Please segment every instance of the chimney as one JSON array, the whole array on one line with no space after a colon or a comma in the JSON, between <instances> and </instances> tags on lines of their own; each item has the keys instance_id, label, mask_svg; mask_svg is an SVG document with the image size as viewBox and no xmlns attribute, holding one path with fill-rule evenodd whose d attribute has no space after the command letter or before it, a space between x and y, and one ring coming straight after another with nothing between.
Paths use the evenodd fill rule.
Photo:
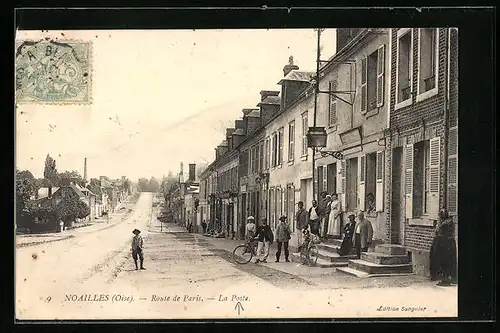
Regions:
<instances>
[{"instance_id":1,"label":"chimney","mask_svg":"<svg viewBox=\"0 0 500 333\"><path fill-rule=\"evenodd\" d=\"M340 51L354 38L361 32L362 28L337 28L336 31L336 54Z\"/></svg>"},{"instance_id":2,"label":"chimney","mask_svg":"<svg viewBox=\"0 0 500 333\"><path fill-rule=\"evenodd\" d=\"M284 76L286 76L293 70L299 70L299 68L298 66L294 64L293 60L293 56L290 56L289 58L289 62L288 64L284 66L283 70L284 74Z\"/></svg>"},{"instance_id":3,"label":"chimney","mask_svg":"<svg viewBox=\"0 0 500 333\"><path fill-rule=\"evenodd\" d=\"M179 174L182 175L183 175L183 162L180 162L180 170Z\"/></svg>"},{"instance_id":4,"label":"chimney","mask_svg":"<svg viewBox=\"0 0 500 333\"><path fill-rule=\"evenodd\" d=\"M260 91L261 98L261 102L265 100L268 96L278 96L280 92L279 91L275 91L264 90Z\"/></svg>"},{"instance_id":5,"label":"chimney","mask_svg":"<svg viewBox=\"0 0 500 333\"><path fill-rule=\"evenodd\" d=\"M264 90L260 92L261 98L261 102L256 105L260 108L261 123L264 125L268 124L271 119L275 113L279 111L280 107L280 102L279 91L268 91Z\"/></svg>"},{"instance_id":6,"label":"chimney","mask_svg":"<svg viewBox=\"0 0 500 333\"><path fill-rule=\"evenodd\" d=\"M52 184L49 184L48 189L48 198L51 198L52 196ZM37 191L37 195L38 197L38 193Z\"/></svg>"},{"instance_id":7,"label":"chimney","mask_svg":"<svg viewBox=\"0 0 500 333\"><path fill-rule=\"evenodd\" d=\"M189 175L188 180L192 182L194 182L196 178L196 164L191 163L190 165L189 163Z\"/></svg>"},{"instance_id":8,"label":"chimney","mask_svg":"<svg viewBox=\"0 0 500 333\"><path fill-rule=\"evenodd\" d=\"M260 110L258 109L243 109L242 111L244 115L243 118L244 122L246 129L245 127L246 136L248 136L254 132L256 131L256 130L260 125L261 124L260 119Z\"/></svg>"},{"instance_id":9,"label":"chimney","mask_svg":"<svg viewBox=\"0 0 500 333\"><path fill-rule=\"evenodd\" d=\"M83 179L85 186L87 182L87 158L84 158L84 172Z\"/></svg>"}]
</instances>

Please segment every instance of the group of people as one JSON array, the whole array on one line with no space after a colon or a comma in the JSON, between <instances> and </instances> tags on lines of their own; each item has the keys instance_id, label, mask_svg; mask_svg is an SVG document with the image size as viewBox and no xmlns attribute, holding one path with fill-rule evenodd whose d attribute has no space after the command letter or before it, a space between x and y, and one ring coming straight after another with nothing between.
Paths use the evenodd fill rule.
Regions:
<instances>
[{"instance_id":1,"label":"group of people","mask_svg":"<svg viewBox=\"0 0 500 333\"><path fill-rule=\"evenodd\" d=\"M277 249L275 262L279 262L281 257L282 249L284 252L286 262L290 262L289 257L289 241L291 238L291 231L287 221L287 217L282 215L279 219L279 223L276 229L276 237L275 236L271 228L268 224L266 217L261 220L262 224L257 227L255 223L255 219L253 216L249 216L246 223L245 236L246 240L250 242L254 240L258 240L257 247L257 257L255 262L257 263L261 262L266 263L269 255L270 246L274 241L276 239L278 249Z\"/></svg>"},{"instance_id":2,"label":"group of people","mask_svg":"<svg viewBox=\"0 0 500 333\"><path fill-rule=\"evenodd\" d=\"M441 208L433 242L430 251L430 274L432 280L440 280L439 285L448 285L456 283L456 262L457 258L455 236L455 224L445 208ZM312 207L305 211L303 201L298 202L298 210L295 217L297 223L299 242L301 246L304 242L304 237L310 233L320 237L322 223L327 235L337 235L337 230L342 224L340 219L341 213L337 195L325 195L324 200L326 209L322 210L314 199L312 203ZM277 245L276 258L275 262L279 262L283 249L286 262L289 262L289 242L292 233L286 216L281 216L275 231L276 237L268 224L267 219L263 218L260 225L256 226L254 217L249 215L245 228L245 237L249 242L257 240L257 256L256 263L266 262L269 255L270 246L276 239ZM351 253L352 247L355 246L357 258L361 257L361 252L367 252L372 243L373 229L371 222L365 216L363 211L359 211L356 217L353 213L348 216L346 223L338 233L338 235L343 234L343 239L338 252L341 256ZM138 229L134 229L131 250L136 269L144 270L143 240ZM204 220L202 227L206 232L207 226Z\"/></svg>"}]
</instances>

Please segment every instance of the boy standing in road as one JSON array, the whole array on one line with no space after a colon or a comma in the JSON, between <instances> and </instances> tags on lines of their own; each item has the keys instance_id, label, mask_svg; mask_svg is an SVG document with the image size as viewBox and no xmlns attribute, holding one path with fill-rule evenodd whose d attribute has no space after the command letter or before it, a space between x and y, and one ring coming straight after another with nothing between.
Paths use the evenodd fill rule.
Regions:
<instances>
[{"instance_id":1,"label":"boy standing in road","mask_svg":"<svg viewBox=\"0 0 500 333\"><path fill-rule=\"evenodd\" d=\"M141 231L137 229L134 229L133 232L135 236L133 237L132 244L132 255L135 265L137 271L138 269L138 257L140 261L140 269L142 270L146 269L143 266L144 257L143 256L143 240L141 236L140 235Z\"/></svg>"}]
</instances>

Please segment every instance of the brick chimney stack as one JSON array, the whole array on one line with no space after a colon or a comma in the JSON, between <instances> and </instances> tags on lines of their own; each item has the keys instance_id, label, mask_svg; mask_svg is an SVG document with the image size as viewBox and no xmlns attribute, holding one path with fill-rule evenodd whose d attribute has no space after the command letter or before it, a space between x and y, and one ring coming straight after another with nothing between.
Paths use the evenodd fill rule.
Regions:
<instances>
[{"instance_id":1,"label":"brick chimney stack","mask_svg":"<svg viewBox=\"0 0 500 333\"><path fill-rule=\"evenodd\" d=\"M84 172L83 179L85 186L87 183L87 158L84 158Z\"/></svg>"},{"instance_id":2,"label":"brick chimney stack","mask_svg":"<svg viewBox=\"0 0 500 333\"><path fill-rule=\"evenodd\" d=\"M190 164L189 165L189 173L188 180L192 182L194 182L196 178L196 164L192 163Z\"/></svg>"},{"instance_id":3,"label":"brick chimney stack","mask_svg":"<svg viewBox=\"0 0 500 333\"><path fill-rule=\"evenodd\" d=\"M289 62L288 64L284 66L283 70L284 74L284 76L286 76L293 70L299 70L299 68L298 66L294 64L293 60L293 56L290 56L289 58Z\"/></svg>"}]
</instances>

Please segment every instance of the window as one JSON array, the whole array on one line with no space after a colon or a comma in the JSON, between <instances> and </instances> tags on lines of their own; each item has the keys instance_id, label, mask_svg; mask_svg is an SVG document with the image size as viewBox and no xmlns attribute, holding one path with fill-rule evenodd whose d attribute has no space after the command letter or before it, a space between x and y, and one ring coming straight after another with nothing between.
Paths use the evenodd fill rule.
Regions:
<instances>
[{"instance_id":1,"label":"window","mask_svg":"<svg viewBox=\"0 0 500 333\"><path fill-rule=\"evenodd\" d=\"M261 142L260 145L260 150L259 148L260 153L259 166L259 172L262 172L264 169L264 142Z\"/></svg>"},{"instance_id":2,"label":"window","mask_svg":"<svg viewBox=\"0 0 500 333\"><path fill-rule=\"evenodd\" d=\"M337 168L336 163L332 163L332 164L327 165L327 190L329 194L336 194L337 192L337 182L336 184L337 176Z\"/></svg>"},{"instance_id":3,"label":"window","mask_svg":"<svg viewBox=\"0 0 500 333\"><path fill-rule=\"evenodd\" d=\"M407 100L410 100L411 96L411 83L412 63L411 65L412 57L412 34L411 30L401 30L403 33L398 37L397 52L397 104Z\"/></svg>"},{"instance_id":4,"label":"window","mask_svg":"<svg viewBox=\"0 0 500 333\"><path fill-rule=\"evenodd\" d=\"M429 161L430 163L429 154L429 140L425 140L417 143L414 146L414 158L413 181L413 216L416 217L428 214L429 204Z\"/></svg>"},{"instance_id":5,"label":"window","mask_svg":"<svg viewBox=\"0 0 500 333\"><path fill-rule=\"evenodd\" d=\"M336 125L337 123L337 98L333 93L337 91L338 84L337 80L333 80L329 82L330 98L329 110L328 121L329 126L332 127Z\"/></svg>"},{"instance_id":6,"label":"window","mask_svg":"<svg viewBox=\"0 0 500 333\"><path fill-rule=\"evenodd\" d=\"M302 156L307 156L308 150L307 151L308 146L307 143L308 123L308 117L307 112L306 112L302 114Z\"/></svg>"},{"instance_id":7,"label":"window","mask_svg":"<svg viewBox=\"0 0 500 333\"><path fill-rule=\"evenodd\" d=\"M274 167L277 165L277 161L276 157L277 151L277 135L275 132L272 136L271 149L271 166Z\"/></svg>"},{"instance_id":8,"label":"window","mask_svg":"<svg viewBox=\"0 0 500 333\"><path fill-rule=\"evenodd\" d=\"M438 57L438 30L435 28L426 28L424 29L419 29L419 56L418 60L419 64L418 83L418 92L421 94L437 88L437 73L438 65L437 67Z\"/></svg>"},{"instance_id":9,"label":"window","mask_svg":"<svg viewBox=\"0 0 500 333\"><path fill-rule=\"evenodd\" d=\"M261 172L260 171L260 158L261 154L260 149L260 144L257 144L256 146L255 163L255 173Z\"/></svg>"},{"instance_id":10,"label":"window","mask_svg":"<svg viewBox=\"0 0 500 333\"><path fill-rule=\"evenodd\" d=\"M265 143L265 169L269 169L270 159L270 139L268 138L266 138Z\"/></svg>"},{"instance_id":11,"label":"window","mask_svg":"<svg viewBox=\"0 0 500 333\"><path fill-rule=\"evenodd\" d=\"M291 162L295 161L294 160L295 146L294 142L295 134L295 122L293 121L289 123L289 133L288 152L288 160Z\"/></svg>"},{"instance_id":12,"label":"window","mask_svg":"<svg viewBox=\"0 0 500 333\"><path fill-rule=\"evenodd\" d=\"M368 111L374 110L377 106L377 96L376 92L377 88L376 86L377 82L377 72L378 56L378 52L374 52L367 57L367 95Z\"/></svg>"},{"instance_id":13,"label":"window","mask_svg":"<svg viewBox=\"0 0 500 333\"><path fill-rule=\"evenodd\" d=\"M405 152L405 183L406 205L406 215L410 218L416 218L427 217L431 219L437 219L439 208L439 191L440 177L439 173L440 163L440 136L430 140L426 140L407 145Z\"/></svg>"},{"instance_id":14,"label":"window","mask_svg":"<svg viewBox=\"0 0 500 333\"><path fill-rule=\"evenodd\" d=\"M281 165L283 160L283 153L284 135L284 129L282 128L280 128L278 132L278 148L277 155L278 153L277 160L277 165Z\"/></svg>"}]
</instances>

